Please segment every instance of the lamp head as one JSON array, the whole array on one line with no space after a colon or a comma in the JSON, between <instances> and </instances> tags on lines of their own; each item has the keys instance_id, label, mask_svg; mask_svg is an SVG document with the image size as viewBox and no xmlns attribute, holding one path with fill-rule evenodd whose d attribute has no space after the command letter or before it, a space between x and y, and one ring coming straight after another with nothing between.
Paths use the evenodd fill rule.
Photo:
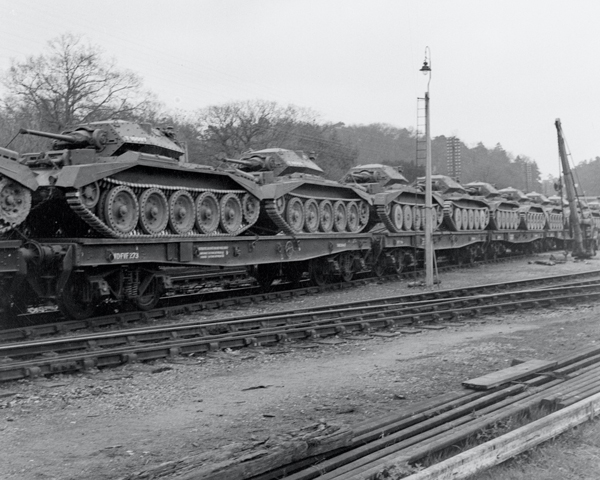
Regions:
<instances>
[{"instance_id":1,"label":"lamp head","mask_svg":"<svg viewBox=\"0 0 600 480\"><path fill-rule=\"evenodd\" d=\"M431 72L431 68L428 63L425 59L423 65L420 70L424 75L430 74Z\"/></svg>"}]
</instances>

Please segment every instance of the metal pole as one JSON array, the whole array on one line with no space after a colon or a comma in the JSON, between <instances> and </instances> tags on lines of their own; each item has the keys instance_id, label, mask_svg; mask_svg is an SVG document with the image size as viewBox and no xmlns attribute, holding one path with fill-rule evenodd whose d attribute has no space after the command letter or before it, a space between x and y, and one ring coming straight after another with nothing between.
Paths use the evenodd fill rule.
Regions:
<instances>
[{"instance_id":1,"label":"metal pole","mask_svg":"<svg viewBox=\"0 0 600 480\"><path fill-rule=\"evenodd\" d=\"M426 132L426 189L425 193L426 197L425 214L425 265L426 275L425 282L427 287L433 287L433 244L432 240L433 226L432 187L431 174L432 176L432 159L431 148L430 125L429 94L429 84L428 89L425 95Z\"/></svg>"}]
</instances>

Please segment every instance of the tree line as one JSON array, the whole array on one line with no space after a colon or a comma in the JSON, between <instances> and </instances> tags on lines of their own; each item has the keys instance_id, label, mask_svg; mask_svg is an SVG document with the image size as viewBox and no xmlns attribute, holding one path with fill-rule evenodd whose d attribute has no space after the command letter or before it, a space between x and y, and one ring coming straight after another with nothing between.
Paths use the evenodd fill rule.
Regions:
<instances>
[{"instance_id":1,"label":"tree line","mask_svg":"<svg viewBox=\"0 0 600 480\"><path fill-rule=\"evenodd\" d=\"M21 60L13 59L10 68L1 77L6 92L0 99L0 143L18 151L34 151L47 148L47 141L33 136L15 136L20 127L59 132L71 125L107 119L122 119L174 127L179 140L185 145L189 161L216 166L223 155L234 158L249 150L277 147L314 153L327 178L338 180L355 164L382 163L401 168L405 176L411 181L425 174L424 162L417 159L418 132L411 128L399 128L387 124L349 125L321 121L318 113L306 108L261 100L244 100L209 106L195 111L174 111L161 104L154 94L144 89L142 79L135 73L118 67L114 61L106 59L99 47L88 43L82 36L66 33L50 41L44 53ZM484 181L501 188L510 186L526 191L540 190L541 182L540 172L535 161L522 155L514 156L498 144L492 150L480 143L471 148L458 140L453 140L459 147L461 167L460 182ZM449 174L447 162L447 137L439 136L432 139L432 162L434 174ZM600 173L600 157L581 166L582 178L589 182L591 171ZM588 195L600 195L600 187L589 185Z\"/></svg>"}]
</instances>

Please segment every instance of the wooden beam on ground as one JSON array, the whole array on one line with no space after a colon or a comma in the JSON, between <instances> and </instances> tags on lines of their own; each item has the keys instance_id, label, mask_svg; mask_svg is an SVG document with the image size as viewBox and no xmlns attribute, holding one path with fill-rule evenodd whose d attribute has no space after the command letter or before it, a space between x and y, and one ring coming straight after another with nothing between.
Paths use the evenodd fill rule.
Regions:
<instances>
[{"instance_id":1,"label":"wooden beam on ground","mask_svg":"<svg viewBox=\"0 0 600 480\"><path fill-rule=\"evenodd\" d=\"M536 360L535 359L522 363L518 364L502 370L490 373L472 380L468 380L462 383L464 387L480 390L486 390L514 381L524 378L528 376L554 367L557 363L556 361Z\"/></svg>"},{"instance_id":2,"label":"wooden beam on ground","mask_svg":"<svg viewBox=\"0 0 600 480\"><path fill-rule=\"evenodd\" d=\"M404 480L457 480L462 479L504 462L534 447L559 435L572 428L596 417L600 412L600 393L595 395L504 435L448 459L403 479ZM393 469L396 465L392 463L383 466L391 475L385 478L401 478L393 476ZM405 472L406 466L404 462L400 462L396 467Z\"/></svg>"}]
</instances>

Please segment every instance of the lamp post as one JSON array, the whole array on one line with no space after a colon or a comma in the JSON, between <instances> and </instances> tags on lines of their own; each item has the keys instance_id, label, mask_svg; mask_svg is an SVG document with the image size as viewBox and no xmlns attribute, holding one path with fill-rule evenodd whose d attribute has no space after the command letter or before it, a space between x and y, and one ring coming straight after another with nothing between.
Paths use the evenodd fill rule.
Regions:
<instances>
[{"instance_id":1,"label":"lamp post","mask_svg":"<svg viewBox=\"0 0 600 480\"><path fill-rule=\"evenodd\" d=\"M431 141L430 128L429 91L431 76L431 57L429 47L425 48L425 59L420 70L423 74L428 76L427 90L425 94L426 140L426 170L425 213L425 281L427 289L433 287L433 259L434 257L432 236L433 230L432 182L431 180L432 170Z\"/></svg>"}]
</instances>

